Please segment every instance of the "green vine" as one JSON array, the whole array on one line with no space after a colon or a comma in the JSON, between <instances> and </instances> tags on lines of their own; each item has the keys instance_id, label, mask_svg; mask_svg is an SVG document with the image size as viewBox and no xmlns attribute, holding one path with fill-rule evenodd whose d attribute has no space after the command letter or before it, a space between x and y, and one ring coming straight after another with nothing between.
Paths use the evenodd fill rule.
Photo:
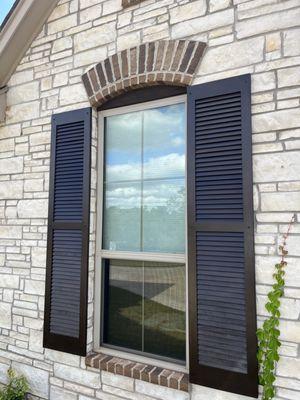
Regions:
<instances>
[{"instance_id":1,"label":"green vine","mask_svg":"<svg viewBox=\"0 0 300 400\"><path fill-rule=\"evenodd\" d=\"M259 364L259 382L263 387L262 400L272 400L275 395L275 389L274 385L275 377L275 368L276 364L279 360L278 350L281 345L279 338L280 333L279 329L280 307L280 299L284 293L285 279L284 281L285 269L287 263L285 258L288 253L286 249L286 242L289 235L292 224L295 222L295 215L293 215L287 230L283 237L283 243L279 248L281 257L281 261L275 265L275 273L272 275L275 281L268 295L268 301L265 306L270 316L264 321L262 328L257 330L258 346L258 351L257 356Z\"/></svg>"},{"instance_id":2,"label":"green vine","mask_svg":"<svg viewBox=\"0 0 300 400\"><path fill-rule=\"evenodd\" d=\"M8 377L8 382L7 386L4 387L3 390L0 390L0 400L23 400L26 398L26 394L29 390L29 386L27 381L25 377L23 376L16 376L16 374L12 368L9 368L7 373Z\"/></svg>"}]
</instances>

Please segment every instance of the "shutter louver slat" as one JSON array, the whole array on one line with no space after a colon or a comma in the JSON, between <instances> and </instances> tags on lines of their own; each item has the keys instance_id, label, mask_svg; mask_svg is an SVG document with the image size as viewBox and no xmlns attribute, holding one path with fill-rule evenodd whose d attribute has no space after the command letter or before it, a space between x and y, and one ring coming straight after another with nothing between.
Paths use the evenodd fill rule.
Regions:
<instances>
[{"instance_id":1,"label":"shutter louver slat","mask_svg":"<svg viewBox=\"0 0 300 400\"><path fill-rule=\"evenodd\" d=\"M50 181L48 245L45 314L44 341L45 347L81 355L86 353L87 281L88 239L89 203L91 109L90 108L54 115L52 121L52 139Z\"/></svg>"},{"instance_id":2,"label":"shutter louver slat","mask_svg":"<svg viewBox=\"0 0 300 400\"><path fill-rule=\"evenodd\" d=\"M194 383L250 396L257 397L256 328L254 278L252 179L251 147L250 76L243 76L190 87L188 93L188 242L190 347L190 380Z\"/></svg>"},{"instance_id":3,"label":"shutter louver slat","mask_svg":"<svg viewBox=\"0 0 300 400\"><path fill-rule=\"evenodd\" d=\"M195 172L197 179L196 189L202 186L202 182L208 181L216 183L214 190L218 191L218 185L222 185L222 192L219 193L217 199L214 199L216 195L210 197L213 199L208 203L202 197L202 192L196 191L196 205L197 209L196 216L197 220L208 217L213 218L212 210L216 218L226 218L230 219L234 216L235 220L243 217L243 199L234 202L223 199L227 194L224 182L229 181L230 185L233 181L239 185L237 188L242 194L242 159L239 164L235 161L227 164L226 170L221 171L218 169L214 170L214 166L218 167L221 160L226 156L232 157L233 153L237 150L241 153L242 144L241 135L241 129L233 136L222 137L219 133L216 139L212 131L208 140L206 135L203 141L201 128L207 128L211 121L223 121L224 126L226 121L231 122L237 120L241 121L241 98L239 94L234 97L238 100L238 112L227 111L230 106L224 102L222 111L226 114L226 118L217 120L222 115L221 110L217 110L217 116L215 111L209 111L209 101L207 104L206 99L199 99L195 101L195 120L197 121L195 139L195 158L196 168ZM211 160L209 169L201 164L203 153L212 153L216 156ZM207 105L206 110L211 117L207 118L204 113L199 111L204 103ZM210 193L207 188L204 194L209 195ZM222 150L220 154L216 153L219 148ZM227 149L226 153L223 149Z\"/></svg>"}]
</instances>

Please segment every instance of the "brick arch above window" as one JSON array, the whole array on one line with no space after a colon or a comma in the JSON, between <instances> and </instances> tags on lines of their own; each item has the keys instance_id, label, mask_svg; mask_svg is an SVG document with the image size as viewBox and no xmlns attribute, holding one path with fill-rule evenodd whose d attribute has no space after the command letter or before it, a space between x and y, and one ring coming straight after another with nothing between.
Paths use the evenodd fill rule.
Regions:
<instances>
[{"instance_id":1,"label":"brick arch above window","mask_svg":"<svg viewBox=\"0 0 300 400\"><path fill-rule=\"evenodd\" d=\"M83 74L82 79L90 101L93 106L98 107L114 97L129 91L145 87L158 85L186 86L191 84L196 70L201 60L205 46L205 43L187 40L158 40L160 41L146 43L117 53L105 59Z\"/></svg>"}]
</instances>

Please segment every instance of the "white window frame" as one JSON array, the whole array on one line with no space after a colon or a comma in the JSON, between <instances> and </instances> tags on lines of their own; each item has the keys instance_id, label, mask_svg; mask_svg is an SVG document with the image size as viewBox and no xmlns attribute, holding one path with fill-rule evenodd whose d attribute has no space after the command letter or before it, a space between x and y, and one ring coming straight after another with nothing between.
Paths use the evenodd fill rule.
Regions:
<instances>
[{"instance_id":1,"label":"white window frame","mask_svg":"<svg viewBox=\"0 0 300 400\"><path fill-rule=\"evenodd\" d=\"M185 103L185 114L187 118L186 107L186 94L162 99L100 111L98 114L98 158L97 172L98 176L97 181L97 201L96 214L97 218L96 229L96 246L95 269L94 298L94 350L106 354L138 362L149 364L160 367L174 369L184 372L188 372L189 359L188 316L188 283L187 246L187 206L185 210L186 220L185 233L186 247L185 254L178 254L156 253L102 250L102 244L103 222L103 183L104 167L103 163L104 157L104 121L105 117L149 109L181 103ZM102 296L101 267L103 259L115 259L165 262L185 264L186 272L186 360L184 365L142 355L101 346L101 328L102 308L101 302ZM186 173L187 169L185 164L185 188L187 183ZM185 155L187 150L187 142L186 140Z\"/></svg>"}]
</instances>

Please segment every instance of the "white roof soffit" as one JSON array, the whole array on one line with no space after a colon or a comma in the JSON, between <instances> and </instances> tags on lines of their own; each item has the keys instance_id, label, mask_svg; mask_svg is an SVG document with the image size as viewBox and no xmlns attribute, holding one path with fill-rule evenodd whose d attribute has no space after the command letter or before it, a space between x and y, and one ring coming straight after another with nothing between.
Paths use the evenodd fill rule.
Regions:
<instances>
[{"instance_id":1,"label":"white roof soffit","mask_svg":"<svg viewBox=\"0 0 300 400\"><path fill-rule=\"evenodd\" d=\"M57 3L57 0L17 0L7 18L4 22L0 31L0 88L6 85L22 57L25 53L34 39L40 31L44 23Z\"/></svg>"}]
</instances>

